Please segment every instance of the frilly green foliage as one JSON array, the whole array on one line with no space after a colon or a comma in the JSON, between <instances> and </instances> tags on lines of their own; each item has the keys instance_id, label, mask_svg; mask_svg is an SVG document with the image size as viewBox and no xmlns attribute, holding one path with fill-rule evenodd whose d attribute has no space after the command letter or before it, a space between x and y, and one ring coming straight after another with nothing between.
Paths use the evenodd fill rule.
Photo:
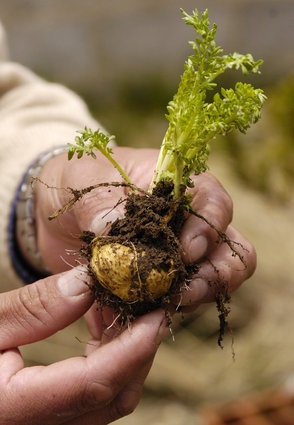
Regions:
<instances>
[{"instance_id":1,"label":"frilly green foliage","mask_svg":"<svg viewBox=\"0 0 294 425\"><path fill-rule=\"evenodd\" d=\"M122 177L127 183L131 184L130 178L122 168L113 157L113 153L112 149L109 145L110 141L114 140L116 136L109 136L99 129L95 131L85 126L84 130L77 131L78 134L75 138L75 144L68 143L68 159L71 160L76 153L78 160L85 154L96 160L96 155L95 150L100 151L112 164L118 171Z\"/></svg>"},{"instance_id":2,"label":"frilly green foliage","mask_svg":"<svg viewBox=\"0 0 294 425\"><path fill-rule=\"evenodd\" d=\"M109 136L105 134L99 129L95 131L92 130L86 127L82 131L80 130L76 132L80 135L75 136L75 144L68 144L68 159L71 160L76 153L78 159L82 157L85 153L95 159L96 159L96 155L94 150L97 149L105 155L105 156L112 155L112 149L108 146L110 141L114 139L114 136Z\"/></svg>"},{"instance_id":3,"label":"frilly green foliage","mask_svg":"<svg viewBox=\"0 0 294 425\"><path fill-rule=\"evenodd\" d=\"M227 89L221 88L217 91L216 78L229 69L241 70L243 74L258 73L262 60L255 61L250 54L243 55L238 53L224 55L222 48L216 45L215 39L217 27L214 23L211 27L208 16L208 10L204 11L202 16L196 9L191 16L182 10L183 18L186 24L193 26L196 33L196 39L190 43L194 53L186 60L183 73L177 92L168 104L166 117L169 124L160 151L157 164L149 190L151 191L162 179L171 179L174 184L174 199L181 197L185 188L191 185L190 177L193 173L198 174L206 170L209 153L209 142L219 135L226 135L235 130L245 133L248 128L259 119L262 106L266 98L261 89L255 89L252 85L239 82L233 88ZM118 170L126 182L130 183L130 179L113 158L111 149L107 146L113 136L109 137L99 130L95 131L85 128L76 139L76 145L69 145L69 160L76 153L79 159L84 153L95 158L94 148L100 150L112 163ZM212 101L208 101L208 92L215 91Z\"/></svg>"},{"instance_id":4,"label":"frilly green foliage","mask_svg":"<svg viewBox=\"0 0 294 425\"><path fill-rule=\"evenodd\" d=\"M215 23L211 28L207 9L201 16L196 9L191 16L182 11L186 24L193 26L198 36L191 44L194 53L187 59L178 90L173 99L168 105L167 117L169 124L161 149L152 186L153 187L162 179L169 178L175 181L175 197L180 196L180 188L183 183L187 187L190 183L190 177L192 173L198 174L206 170L209 151L209 142L218 135L225 135L236 129L244 133L254 123L260 118L261 108L266 98L261 89L255 89L252 85L239 82L231 89L220 89L213 97L212 103L207 100L207 91L217 90L216 78L228 69L239 69L245 74L252 73L258 73L262 60L255 61L250 54L243 55L238 53L223 55L223 49L216 45L215 39L217 27Z\"/></svg>"}]
</instances>

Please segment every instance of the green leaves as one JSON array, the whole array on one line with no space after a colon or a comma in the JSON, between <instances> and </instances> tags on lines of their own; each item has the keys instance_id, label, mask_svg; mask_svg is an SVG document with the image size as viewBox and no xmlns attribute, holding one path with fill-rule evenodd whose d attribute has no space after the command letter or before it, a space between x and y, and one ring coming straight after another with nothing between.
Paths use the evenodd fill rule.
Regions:
<instances>
[{"instance_id":1,"label":"green leaves","mask_svg":"<svg viewBox=\"0 0 294 425\"><path fill-rule=\"evenodd\" d=\"M92 157L92 158L96 159L96 155L93 149L97 149L105 155L112 155L112 149L108 146L109 142L115 138L115 136L109 136L104 133L99 129L93 132L92 130L86 127L81 131L76 132L81 135L75 137L75 144L68 144L68 159L71 160L76 153L79 160L84 154Z\"/></svg>"},{"instance_id":2,"label":"green leaves","mask_svg":"<svg viewBox=\"0 0 294 425\"><path fill-rule=\"evenodd\" d=\"M96 160L96 154L94 150L100 151L111 163L117 170L123 179L127 184L132 185L130 178L124 170L113 157L113 150L108 146L110 142L116 137L112 136L109 136L98 129L95 131L92 130L85 126L84 130L78 131L77 132L79 135L75 137L75 144L68 144L68 159L71 160L76 153L79 160L85 154Z\"/></svg>"},{"instance_id":3,"label":"green leaves","mask_svg":"<svg viewBox=\"0 0 294 425\"><path fill-rule=\"evenodd\" d=\"M266 98L261 89L255 89L251 84L238 83L231 89L219 89L214 96L212 101L208 102L208 92L217 89L216 78L229 69L241 70L242 74L259 73L259 68L262 63L261 59L255 62L251 54L244 55L237 53L223 55L223 49L216 44L215 39L217 28L215 24L211 26L209 21L207 9L201 16L196 9L191 16L182 10L183 18L187 25L192 25L196 33L195 41L189 42L193 50L193 55L189 56L185 63L184 70L177 92L167 107L167 118L169 125L163 141L151 189L156 185L159 180L166 178L172 178L176 183L174 197L180 196L181 191L179 186L188 184L191 173L198 174L206 170L209 151L209 142L218 135L225 135L236 129L244 133L249 127L259 119L262 106Z\"/></svg>"},{"instance_id":4,"label":"green leaves","mask_svg":"<svg viewBox=\"0 0 294 425\"><path fill-rule=\"evenodd\" d=\"M232 130L237 129L243 133L253 124L257 122L261 114L261 109L265 100L265 97L261 89L255 89L249 84L238 82L233 89L221 89L221 93L216 93L212 103L208 103L205 105L205 109L207 116L207 124L204 130L208 137L214 133L217 134L225 135L231 132Z\"/></svg>"},{"instance_id":5,"label":"green leaves","mask_svg":"<svg viewBox=\"0 0 294 425\"><path fill-rule=\"evenodd\" d=\"M149 189L151 192L161 179L171 179L174 184L174 195L176 199L183 196L183 188L191 184L190 177L192 173L198 174L206 170L209 153L209 142L218 135L225 135L236 129L243 133L260 118L261 109L265 101L266 97L261 89L255 89L252 85L239 82L233 88L217 90L216 78L227 70L240 70L245 76L249 73L258 73L262 60L255 61L251 54L244 54L235 53L227 55L223 55L223 49L217 45L215 40L217 27L214 23L211 27L207 11L200 15L197 9L190 15L182 10L183 18L186 24L192 26L197 34L195 40L190 42L193 52L187 59L184 66L184 71L176 94L167 106L167 112L168 128L162 143L154 175ZM86 126L75 139L75 144L69 144L68 158L71 159L76 153L78 158L82 157L84 153L96 159L95 149L97 149L108 158L127 183L131 184L129 177L114 159L112 150L108 144L115 136L108 136L98 129L94 132ZM212 89L216 92L210 101L207 95Z\"/></svg>"}]
</instances>

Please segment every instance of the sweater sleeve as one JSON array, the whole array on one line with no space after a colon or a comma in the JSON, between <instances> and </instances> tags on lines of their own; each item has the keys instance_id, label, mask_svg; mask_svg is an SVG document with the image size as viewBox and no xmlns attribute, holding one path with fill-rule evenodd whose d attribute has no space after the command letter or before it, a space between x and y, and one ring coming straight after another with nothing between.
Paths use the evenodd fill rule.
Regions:
<instances>
[{"instance_id":1,"label":"sweater sleeve","mask_svg":"<svg viewBox=\"0 0 294 425\"><path fill-rule=\"evenodd\" d=\"M51 148L65 144L73 139L77 130L82 128L86 125L93 128L97 128L98 124L91 116L84 102L75 94L63 86L57 84L46 82L24 67L15 63L4 61L0 59L0 197L1 206L0 223L0 271L1 275L0 286L0 291L10 290L23 284L13 268L9 255L8 244L8 225L11 206L18 186L24 173L37 156Z\"/></svg>"}]
</instances>

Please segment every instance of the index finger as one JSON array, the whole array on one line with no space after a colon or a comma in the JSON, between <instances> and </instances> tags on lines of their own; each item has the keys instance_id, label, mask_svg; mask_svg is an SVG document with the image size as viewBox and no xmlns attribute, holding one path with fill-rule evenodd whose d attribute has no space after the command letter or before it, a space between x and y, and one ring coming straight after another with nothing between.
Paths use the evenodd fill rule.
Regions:
<instances>
[{"instance_id":1,"label":"index finger","mask_svg":"<svg viewBox=\"0 0 294 425\"><path fill-rule=\"evenodd\" d=\"M25 424L36 425L40 424L40 418L47 424L61 424L67 422L90 412L100 411L101 415L107 406L114 402L119 393L137 376L141 375L145 376L151 366L156 351L164 335L166 327L164 311L159 310L141 317L134 323L131 329L127 328L119 337L91 353L87 358L79 357L69 359L47 366L37 366L33 368L25 368L18 371L14 370L5 389L9 403L13 406L18 406L17 409L10 408L5 423L23 423L21 419L25 419ZM115 412L124 412L125 405ZM100 423L105 423L102 417ZM6 364L2 363L3 369Z\"/></svg>"}]
</instances>

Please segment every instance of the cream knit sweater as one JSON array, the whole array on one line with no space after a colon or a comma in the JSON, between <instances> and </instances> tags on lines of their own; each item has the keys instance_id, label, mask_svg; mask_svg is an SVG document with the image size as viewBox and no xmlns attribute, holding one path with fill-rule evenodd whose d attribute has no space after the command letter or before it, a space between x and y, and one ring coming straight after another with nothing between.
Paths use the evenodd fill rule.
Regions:
<instances>
[{"instance_id":1,"label":"cream knit sweater","mask_svg":"<svg viewBox=\"0 0 294 425\"><path fill-rule=\"evenodd\" d=\"M23 284L18 277L11 264L8 248L8 223L12 202L21 179L26 170L38 155L55 146L59 146L73 140L76 130L82 128L86 125L93 128L97 128L98 124L91 116L86 106L78 96L63 86L46 82L24 67L8 60L5 39L5 35L0 22L0 171L0 200L1 204L0 217L0 291L8 291Z\"/></svg>"}]
</instances>

